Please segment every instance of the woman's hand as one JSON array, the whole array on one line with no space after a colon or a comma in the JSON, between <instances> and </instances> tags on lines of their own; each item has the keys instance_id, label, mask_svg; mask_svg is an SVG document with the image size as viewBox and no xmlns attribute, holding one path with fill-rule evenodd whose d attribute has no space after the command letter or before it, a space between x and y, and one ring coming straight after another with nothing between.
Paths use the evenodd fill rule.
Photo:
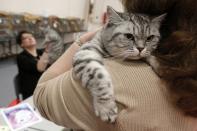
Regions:
<instances>
[{"instance_id":1,"label":"woman's hand","mask_svg":"<svg viewBox=\"0 0 197 131\"><path fill-rule=\"evenodd\" d=\"M81 36L79 37L81 38L79 38L82 44L87 43L85 42L89 41L94 37L97 32L98 31L93 31L95 32L88 32L84 34Z\"/></svg>"},{"instance_id":2,"label":"woman's hand","mask_svg":"<svg viewBox=\"0 0 197 131\"><path fill-rule=\"evenodd\" d=\"M101 28L98 29L94 31L88 32L82 35L78 38L77 38L75 42L80 46L85 43L91 40L95 35Z\"/></svg>"}]
</instances>

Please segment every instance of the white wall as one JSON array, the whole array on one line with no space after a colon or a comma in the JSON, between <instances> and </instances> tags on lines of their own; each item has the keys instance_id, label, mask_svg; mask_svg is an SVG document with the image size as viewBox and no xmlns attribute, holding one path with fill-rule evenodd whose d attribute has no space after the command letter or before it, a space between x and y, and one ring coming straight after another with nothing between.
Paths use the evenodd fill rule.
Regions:
<instances>
[{"instance_id":1,"label":"white wall","mask_svg":"<svg viewBox=\"0 0 197 131\"><path fill-rule=\"evenodd\" d=\"M56 15L60 17L73 17L83 18L87 17L88 1L89 0L0 0L0 10L3 11L12 12L17 13L26 12L34 14L42 15L47 16L52 15Z\"/></svg>"}]
</instances>

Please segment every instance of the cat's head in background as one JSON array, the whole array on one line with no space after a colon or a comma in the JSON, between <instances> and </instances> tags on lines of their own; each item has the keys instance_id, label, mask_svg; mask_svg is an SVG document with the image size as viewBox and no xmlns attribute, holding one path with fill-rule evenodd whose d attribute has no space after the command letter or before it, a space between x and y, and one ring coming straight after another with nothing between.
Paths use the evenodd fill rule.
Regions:
<instances>
[{"instance_id":1,"label":"cat's head in background","mask_svg":"<svg viewBox=\"0 0 197 131\"><path fill-rule=\"evenodd\" d=\"M63 39L62 38L56 31L57 30L55 30L50 27L45 28L47 27L43 28L42 30L45 36L45 38L42 44L43 48L45 48L45 52L46 51L48 52L49 62L50 65L56 61L62 54L64 51Z\"/></svg>"},{"instance_id":2,"label":"cat's head in background","mask_svg":"<svg viewBox=\"0 0 197 131\"><path fill-rule=\"evenodd\" d=\"M48 44L56 43L60 41L61 39L60 35L53 29L49 26L44 28L42 27L41 29L44 34L45 38L43 44L46 46Z\"/></svg>"},{"instance_id":3,"label":"cat's head in background","mask_svg":"<svg viewBox=\"0 0 197 131\"><path fill-rule=\"evenodd\" d=\"M162 20L165 18L165 14L155 17L151 17L143 14L127 13L123 13L117 12L113 9L111 7L107 7L107 21L108 21L103 30L101 34L101 38L103 43L103 45L110 55L114 56L115 57L126 59L139 59L147 57L151 54L152 51L156 49L160 39L160 33L159 31Z\"/></svg>"}]
</instances>

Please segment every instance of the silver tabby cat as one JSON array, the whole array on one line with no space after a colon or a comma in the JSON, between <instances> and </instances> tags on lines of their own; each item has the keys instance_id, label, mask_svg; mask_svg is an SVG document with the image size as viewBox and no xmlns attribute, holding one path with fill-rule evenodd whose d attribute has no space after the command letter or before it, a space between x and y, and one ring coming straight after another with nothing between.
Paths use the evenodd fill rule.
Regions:
<instances>
[{"instance_id":1,"label":"silver tabby cat","mask_svg":"<svg viewBox=\"0 0 197 131\"><path fill-rule=\"evenodd\" d=\"M42 45L45 47L48 46L49 52L48 51L49 61L50 66L53 63L63 54L64 50L64 46L63 41L60 35L53 29L49 27L45 28L41 28L41 29L43 32L45 37L44 41Z\"/></svg>"},{"instance_id":2,"label":"silver tabby cat","mask_svg":"<svg viewBox=\"0 0 197 131\"><path fill-rule=\"evenodd\" d=\"M92 40L82 45L80 49L75 55L73 59L73 72L75 77L81 81L83 87L86 87L90 91L93 98L93 102L95 113L98 116L104 121L114 122L117 116L117 107L115 101L112 81L110 75L104 66L103 59L105 57L112 57L125 60L127 59L136 60L149 57L154 49L156 49L160 38L159 30L161 21L163 20L165 15L162 15L154 18L150 18L149 16L138 14L119 13L110 7L108 7L107 10L108 19L108 23L100 30Z\"/></svg>"}]
</instances>

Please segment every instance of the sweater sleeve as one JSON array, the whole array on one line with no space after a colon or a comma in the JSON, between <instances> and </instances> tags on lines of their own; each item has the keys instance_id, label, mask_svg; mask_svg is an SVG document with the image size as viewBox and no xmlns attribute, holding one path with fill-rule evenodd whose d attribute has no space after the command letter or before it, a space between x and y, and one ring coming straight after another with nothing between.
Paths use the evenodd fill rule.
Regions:
<instances>
[{"instance_id":1,"label":"sweater sleeve","mask_svg":"<svg viewBox=\"0 0 197 131\"><path fill-rule=\"evenodd\" d=\"M69 73L65 73L57 77L53 78L53 74L49 74L47 73L43 74L37 85L36 89L35 89L33 97L34 97L34 103L41 115L47 119L52 121L59 125L61 125L69 122L65 122L65 120L61 117L63 112L65 118L68 118L67 114L62 111L65 107L63 106L65 105L63 99L62 93L61 91L63 78L69 76Z\"/></svg>"},{"instance_id":2,"label":"sweater sleeve","mask_svg":"<svg viewBox=\"0 0 197 131\"><path fill-rule=\"evenodd\" d=\"M70 128L75 129L82 129L80 128L84 126L87 124L82 124L84 123L82 122L87 123L87 122L80 120L83 118L77 117L82 113L77 109L82 108L88 108L82 103L88 103L88 105L91 105L89 100L90 100L88 93L82 88L79 85L72 77L72 71L69 71L55 78L53 73L49 74L48 73L44 73L39 81L34 93L33 98L34 96L34 103L37 108L42 116L47 119L54 122L59 125ZM85 99L83 98L86 97Z\"/></svg>"}]
</instances>

